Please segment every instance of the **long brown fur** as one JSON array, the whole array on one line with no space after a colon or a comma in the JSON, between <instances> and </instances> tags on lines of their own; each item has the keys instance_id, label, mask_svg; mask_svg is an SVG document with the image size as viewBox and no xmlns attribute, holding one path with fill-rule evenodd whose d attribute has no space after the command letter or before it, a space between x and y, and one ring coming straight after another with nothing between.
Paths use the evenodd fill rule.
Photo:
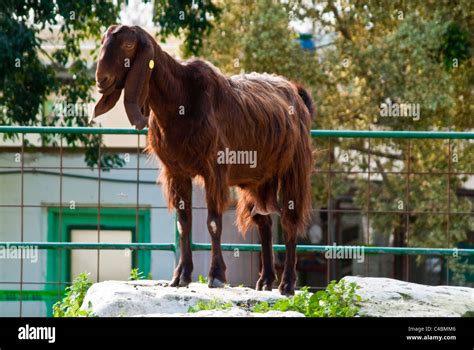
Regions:
<instances>
[{"instance_id":1,"label":"long brown fur","mask_svg":"<svg viewBox=\"0 0 474 350\"><path fill-rule=\"evenodd\" d=\"M311 204L310 176L313 165L310 132L313 104L310 96L302 87L279 76L256 73L227 77L209 63L199 60L180 63L163 51L149 34L135 29L140 35L145 35L152 47L154 67L143 91L148 91L148 103L151 110L148 122L148 144L146 151L159 157L164 167L160 176L169 209L175 208L183 194L174 184L182 179L201 178L206 188L208 207L218 214L222 214L228 202L228 187L237 186L240 191L237 208L237 226L241 232L245 232L257 222L252 214L253 207L268 213L275 211L281 213L283 228L287 231L286 240L291 243L296 240L296 234L303 234L310 218ZM257 151L257 166L253 169L247 164L217 164L218 152L227 149L237 151ZM139 76L127 76L127 83L137 88L134 79L143 79ZM137 101L144 101L141 94Z\"/></svg>"},{"instance_id":2,"label":"long brown fur","mask_svg":"<svg viewBox=\"0 0 474 350\"><path fill-rule=\"evenodd\" d=\"M253 223L249 212L255 203L266 203L278 194L280 206L288 213L288 220L297 227L297 232L303 233L308 222L311 208L310 176L312 167L311 142L309 135L311 116L299 93L296 85L280 77L256 73L226 78L213 67L201 61L193 61L181 67L190 80L184 82L190 87L189 91L196 91L198 96L176 95L176 106L184 106L185 115L181 116L174 110L169 117L154 114L160 107L156 105L150 118L147 151L157 155L165 166L159 179L167 187L170 168L184 176L200 176L206 179L205 183L211 193L216 193L214 200L220 212L226 208L229 186L239 186L240 194L237 209L237 222L239 230L245 233ZM233 150L257 151L257 167L253 170L247 165L217 165L217 154L226 148ZM164 63L180 64L162 52L157 61ZM169 208L174 208L171 194L166 191ZM200 112L197 116L188 106L196 106ZM172 134L175 142L170 142L167 134ZM179 87L170 87L171 91L179 91ZM168 119L162 125L159 120L164 118ZM167 127L171 127L174 132L167 132Z\"/></svg>"}]
</instances>

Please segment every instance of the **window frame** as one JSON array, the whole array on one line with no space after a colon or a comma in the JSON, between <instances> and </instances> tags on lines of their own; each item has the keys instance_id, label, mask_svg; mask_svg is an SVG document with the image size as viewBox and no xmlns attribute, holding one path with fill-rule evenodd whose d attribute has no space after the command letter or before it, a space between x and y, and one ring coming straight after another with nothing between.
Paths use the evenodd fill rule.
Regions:
<instances>
[{"instance_id":1,"label":"window frame","mask_svg":"<svg viewBox=\"0 0 474 350\"><path fill-rule=\"evenodd\" d=\"M78 208L72 209L55 207L51 207L47 209L48 227L47 238L48 242L70 242L71 230L76 229L91 229L95 230L98 228L99 212L98 208ZM116 230L128 230L132 232L132 243L150 243L150 209L118 208L100 208L100 229L103 230L111 229ZM73 280L75 276L70 276L70 263L71 249L49 249L47 254L46 280L47 284L43 291L57 291L59 296L63 294L66 286ZM150 266L151 252L148 250L132 250L132 268L138 268L146 277L150 272ZM47 316L52 316L52 307L57 300L57 298L46 301ZM62 287L49 282L58 282L58 277Z\"/></svg>"}]
</instances>

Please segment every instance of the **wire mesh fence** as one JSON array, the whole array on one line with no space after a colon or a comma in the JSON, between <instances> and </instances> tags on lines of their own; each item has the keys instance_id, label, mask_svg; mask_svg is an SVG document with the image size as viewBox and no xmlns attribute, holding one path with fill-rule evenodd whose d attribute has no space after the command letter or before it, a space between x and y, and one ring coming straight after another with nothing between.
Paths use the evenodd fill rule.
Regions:
<instances>
[{"instance_id":1,"label":"wire mesh fence","mask_svg":"<svg viewBox=\"0 0 474 350\"><path fill-rule=\"evenodd\" d=\"M313 178L315 215L318 229L301 241L297 248L299 255L300 284L321 288L331 280L349 272L370 276L386 275L405 280L415 280L420 261L442 264L437 267L443 278L434 282L452 284L453 267L460 261L469 267L474 261L474 248L472 244L473 198L462 192L463 186L474 174L471 163L459 164L461 150L472 150L474 132L452 132L311 130L318 153ZM3 312L25 316L24 303L34 301L45 303L46 314L50 314L52 304L63 296L65 286L71 284L71 269L72 252L80 250L97 251L96 255L85 258L96 270L95 280L99 281L107 258L100 252L113 251L127 251L132 267L143 267L145 275L150 272L150 252L170 252L176 262L180 255L178 237L173 227L172 240L165 242L152 242L150 236L150 209L166 210L166 206L157 199L154 203L143 203L142 199L147 192L140 187L156 184L150 177L155 177L160 167L146 165L141 162L143 147L139 137L146 134L146 130L106 128L6 127L0 127L0 133L19 133L19 146L4 148L2 152L16 157L15 162L0 162L0 174L4 179L8 174L18 180L18 188L8 187L9 182L2 181L2 192L18 192L17 201L1 200L0 205L1 219L0 246L4 258L0 283L0 301L9 305ZM89 167L66 162L67 135L72 133L111 135L126 135L137 138L134 164L112 169L127 174L126 178L115 178L107 175L109 170L98 160L93 177ZM51 154L55 161L50 164L25 164L25 155L33 150L24 142L27 134L43 134L58 135L58 145ZM42 259L43 267L34 271L49 277L39 276L34 281L29 273L25 273L25 258L17 259L13 265L7 259L12 250L24 252L28 247L48 252ZM97 184L96 192L87 203L73 203L80 211L71 212L71 202L66 192L78 179L90 181ZM27 183L26 175L57 176L56 189L44 189L52 195L41 203L28 200L28 192L43 185L39 183ZM420 166L417 152L427 141L431 147L438 142L439 152L433 156L446 159L437 169ZM109 190L107 186L108 182L118 183L130 190L127 205L117 205L103 200ZM31 227L30 210L41 209L45 217L48 234L32 235L31 230L42 231L44 227ZM260 244L224 243L221 250L233 252L260 252ZM73 228L95 230L94 242L71 241ZM131 232L131 241L121 242L107 239L107 230L125 229ZM430 191L430 183L442 181L443 192L424 201L423 191ZM210 243L192 242L192 251L210 251ZM349 262L362 253L365 260L362 268L356 269ZM379 256L390 256L390 269L373 268L377 265L386 264L388 260L375 260ZM277 255L285 250L284 244L274 244L274 250ZM12 210L19 214L19 219L13 223L8 221ZM468 270L458 269L456 273L470 277ZM320 279L310 279L308 271L316 272ZM337 254L342 253L351 255L337 259ZM98 153L100 161L102 149L99 145ZM196 211L206 206L193 206ZM463 195L467 201L458 201Z\"/></svg>"}]
</instances>

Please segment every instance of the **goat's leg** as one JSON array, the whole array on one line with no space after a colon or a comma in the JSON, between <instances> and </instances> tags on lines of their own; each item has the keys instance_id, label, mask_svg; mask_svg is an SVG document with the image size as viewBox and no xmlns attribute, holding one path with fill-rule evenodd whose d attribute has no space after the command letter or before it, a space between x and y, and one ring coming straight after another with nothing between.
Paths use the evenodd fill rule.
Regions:
<instances>
[{"instance_id":1,"label":"goat's leg","mask_svg":"<svg viewBox=\"0 0 474 350\"><path fill-rule=\"evenodd\" d=\"M182 179L178 180L174 179L168 184L172 187L170 192L173 197L173 203L177 211L177 227L180 237L180 251L181 253L179 262L174 272L171 286L178 287L187 286L191 281L191 276L193 268L191 244L191 238L190 238L192 223L192 183L191 179Z\"/></svg>"},{"instance_id":2,"label":"goat's leg","mask_svg":"<svg viewBox=\"0 0 474 350\"><path fill-rule=\"evenodd\" d=\"M272 226L272 221L270 216L257 215L253 216L253 221L257 224L262 248L261 257L261 269L259 278L256 285L256 290L262 290L271 291L273 282L276 280L276 275L274 267L274 262L272 242L272 234L271 230Z\"/></svg>"},{"instance_id":3,"label":"goat's leg","mask_svg":"<svg viewBox=\"0 0 474 350\"><path fill-rule=\"evenodd\" d=\"M226 282L226 274L225 276L226 266L222 255L221 246L222 222L222 213L218 213L216 210L209 209L208 214L207 224L211 239L212 252L211 265L209 272L208 281L208 286L211 288L216 288L223 287Z\"/></svg>"},{"instance_id":4,"label":"goat's leg","mask_svg":"<svg viewBox=\"0 0 474 350\"><path fill-rule=\"evenodd\" d=\"M204 176L205 182L206 199L208 210L207 224L211 239L212 255L210 268L208 278L208 285L210 288L223 287L226 282L226 266L222 255L221 246L222 222L222 215L227 202L228 194L228 188L226 178L227 175L225 166L219 166L211 170Z\"/></svg>"},{"instance_id":5,"label":"goat's leg","mask_svg":"<svg viewBox=\"0 0 474 350\"><path fill-rule=\"evenodd\" d=\"M297 229L299 218L299 205L289 198L295 198L289 194L287 189L283 189L283 201L281 223L283 230L286 249L284 267L282 275L281 282L279 286L279 290L282 295L293 295L296 284L296 264L297 260L296 253Z\"/></svg>"},{"instance_id":6,"label":"goat's leg","mask_svg":"<svg viewBox=\"0 0 474 350\"><path fill-rule=\"evenodd\" d=\"M285 242L286 250L284 266L281 282L279 286L279 290L282 295L294 295L295 288L296 284L296 235L289 235L285 232Z\"/></svg>"}]
</instances>

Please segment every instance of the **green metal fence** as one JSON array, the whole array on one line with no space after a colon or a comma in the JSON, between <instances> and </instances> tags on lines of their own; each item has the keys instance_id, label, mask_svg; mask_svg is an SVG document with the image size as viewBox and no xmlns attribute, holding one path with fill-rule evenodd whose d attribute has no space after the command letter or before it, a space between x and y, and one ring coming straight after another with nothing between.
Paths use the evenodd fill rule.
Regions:
<instances>
[{"instance_id":1,"label":"green metal fence","mask_svg":"<svg viewBox=\"0 0 474 350\"><path fill-rule=\"evenodd\" d=\"M311 136L315 138L319 137L332 138L377 138L388 139L392 138L401 139L474 139L474 132L430 131L372 131L364 130L360 131L348 130L311 130ZM123 249L152 250L179 251L179 240L174 241L176 242L159 244L155 243L125 244L91 243L87 244L83 243L37 242L0 242L0 246L7 247L19 247L32 244L40 249L56 249L60 248L69 249ZM144 129L139 131L131 128L108 128L86 127L46 127L0 126L0 133L41 134L90 134L113 135L146 135L148 131ZM439 249L435 248L393 247L372 247L368 246L363 248L366 254L394 254L407 255L474 256L474 249L465 249L449 248ZM233 251L237 248L241 251L258 252L262 249L259 244L222 244L222 251ZM330 245L297 245L297 252L325 252L336 248ZM192 250L211 250L211 244L201 243L192 243ZM274 251L285 251L285 245L274 245Z\"/></svg>"},{"instance_id":2,"label":"green metal fence","mask_svg":"<svg viewBox=\"0 0 474 350\"><path fill-rule=\"evenodd\" d=\"M428 131L362 131L340 130L311 130L311 136L315 138L356 138L369 140L374 138L389 139L433 139L452 140L457 139L470 140L474 139L474 132ZM154 251L169 251L175 254L177 260L179 256L179 241L177 235L175 242L163 243L134 243L126 244L104 243L41 242L34 242L24 241L22 230L21 240L14 242L0 242L0 248L35 246L39 249L51 250L62 249L90 249L95 250L110 249L117 250L122 249ZM0 126L0 134L11 133L20 134L22 143L26 134L55 134L59 135L72 134L130 135L147 135L147 130L138 131L134 129L115 128L69 127L32 127ZM385 254L404 255L451 256L459 256L474 257L474 249L414 247L385 247L364 246L364 253L371 255ZM42 298L50 298L52 291L45 291L37 293L36 299L33 292L22 293L21 284L19 293L5 291L4 295L0 295L0 300L19 300L21 305L21 300L45 300ZM258 252L262 248L257 244L230 244L222 243L222 250L227 251ZM297 251L301 253L306 252L326 252L339 248L332 245L297 245ZM211 244L192 242L192 251L211 251ZM285 251L285 245L274 245L274 251L279 252ZM23 159L24 148L22 145L21 150ZM358 247L346 247L350 249L358 249Z\"/></svg>"}]
</instances>

